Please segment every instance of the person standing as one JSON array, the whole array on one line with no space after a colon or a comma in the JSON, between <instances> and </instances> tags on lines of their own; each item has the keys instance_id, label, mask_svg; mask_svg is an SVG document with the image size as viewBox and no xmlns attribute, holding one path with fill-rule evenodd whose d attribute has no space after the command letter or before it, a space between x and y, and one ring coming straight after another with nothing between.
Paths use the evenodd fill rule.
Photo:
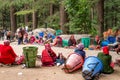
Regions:
<instances>
[{"instance_id":1,"label":"person standing","mask_svg":"<svg viewBox=\"0 0 120 80\"><path fill-rule=\"evenodd\" d=\"M21 28L20 29L18 33L18 45L23 43L23 39L25 32L25 30Z\"/></svg>"}]
</instances>

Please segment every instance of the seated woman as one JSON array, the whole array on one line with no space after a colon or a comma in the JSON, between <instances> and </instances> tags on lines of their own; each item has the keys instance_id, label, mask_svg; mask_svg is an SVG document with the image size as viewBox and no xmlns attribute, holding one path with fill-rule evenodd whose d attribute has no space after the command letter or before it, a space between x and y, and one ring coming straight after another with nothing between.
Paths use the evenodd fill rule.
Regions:
<instances>
[{"instance_id":1,"label":"seated woman","mask_svg":"<svg viewBox=\"0 0 120 80\"><path fill-rule=\"evenodd\" d=\"M101 72L108 74L115 72L114 71L113 67L111 66L112 62L112 57L113 56L109 55L109 50L108 46L104 46L106 47L103 47L103 52L99 52L97 56L102 62L103 64L103 71Z\"/></svg>"},{"instance_id":2,"label":"seated woman","mask_svg":"<svg viewBox=\"0 0 120 80\"><path fill-rule=\"evenodd\" d=\"M34 44L36 39L35 36L32 35L29 40L30 45L31 44Z\"/></svg>"},{"instance_id":3,"label":"seated woman","mask_svg":"<svg viewBox=\"0 0 120 80\"><path fill-rule=\"evenodd\" d=\"M58 36L54 39L53 43L50 44L53 46L62 47L62 38L59 36Z\"/></svg>"},{"instance_id":4,"label":"seated woman","mask_svg":"<svg viewBox=\"0 0 120 80\"><path fill-rule=\"evenodd\" d=\"M74 52L80 54L83 58L84 60L86 56L85 50L84 52L83 48L84 50L84 45L81 43L77 45L77 47Z\"/></svg>"},{"instance_id":5,"label":"seated woman","mask_svg":"<svg viewBox=\"0 0 120 80\"><path fill-rule=\"evenodd\" d=\"M41 36L37 38L39 39L36 40L36 44L37 43L41 45L45 44L44 43L44 41L42 37Z\"/></svg>"},{"instance_id":6,"label":"seated woman","mask_svg":"<svg viewBox=\"0 0 120 80\"><path fill-rule=\"evenodd\" d=\"M10 41L9 40L5 40L4 43L4 45L0 45L0 63L5 64L12 64L17 63L18 64L22 63L22 62L24 58L22 57L18 59L18 57L10 45ZM17 59L17 60L16 61L16 59Z\"/></svg>"},{"instance_id":7,"label":"seated woman","mask_svg":"<svg viewBox=\"0 0 120 80\"><path fill-rule=\"evenodd\" d=\"M101 47L101 41L99 36L97 35L94 40L94 44L89 46L89 48L94 50L102 48Z\"/></svg>"},{"instance_id":8,"label":"seated woman","mask_svg":"<svg viewBox=\"0 0 120 80\"><path fill-rule=\"evenodd\" d=\"M43 66L54 66L55 62L57 57L55 53L51 48L50 44L45 44L45 49L42 51L41 60Z\"/></svg>"},{"instance_id":9,"label":"seated woman","mask_svg":"<svg viewBox=\"0 0 120 80\"><path fill-rule=\"evenodd\" d=\"M74 35L71 35L68 41L68 46L71 48L75 48L77 43L74 37Z\"/></svg>"},{"instance_id":10,"label":"seated woman","mask_svg":"<svg viewBox=\"0 0 120 80\"><path fill-rule=\"evenodd\" d=\"M77 70L81 68L84 62L85 56L85 52L83 51L84 47L85 46L81 43L80 43L73 53L72 53L68 56L63 68L63 70L67 73L69 73Z\"/></svg>"}]
</instances>

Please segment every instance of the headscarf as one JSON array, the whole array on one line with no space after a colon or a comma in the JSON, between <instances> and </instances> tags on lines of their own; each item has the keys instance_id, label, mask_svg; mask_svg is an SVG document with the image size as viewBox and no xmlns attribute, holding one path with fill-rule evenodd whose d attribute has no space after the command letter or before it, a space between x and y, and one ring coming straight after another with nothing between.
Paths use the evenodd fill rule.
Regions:
<instances>
[{"instance_id":1,"label":"headscarf","mask_svg":"<svg viewBox=\"0 0 120 80\"><path fill-rule=\"evenodd\" d=\"M4 45L8 46L9 44L10 46L10 41L8 40L4 40Z\"/></svg>"},{"instance_id":2,"label":"headscarf","mask_svg":"<svg viewBox=\"0 0 120 80\"><path fill-rule=\"evenodd\" d=\"M51 48L51 45L49 44L45 44L45 49L49 54L52 58L53 60L54 61L55 61L57 57L55 53Z\"/></svg>"},{"instance_id":3,"label":"headscarf","mask_svg":"<svg viewBox=\"0 0 120 80\"><path fill-rule=\"evenodd\" d=\"M51 50L51 48L50 44L45 44L45 49L50 50Z\"/></svg>"},{"instance_id":4,"label":"headscarf","mask_svg":"<svg viewBox=\"0 0 120 80\"><path fill-rule=\"evenodd\" d=\"M104 46L106 47L103 47L103 53L107 55L109 55L109 50L108 46Z\"/></svg>"},{"instance_id":5,"label":"headscarf","mask_svg":"<svg viewBox=\"0 0 120 80\"><path fill-rule=\"evenodd\" d=\"M77 47L79 50L83 50L84 48L84 44L83 43L79 43L77 46Z\"/></svg>"}]
</instances>

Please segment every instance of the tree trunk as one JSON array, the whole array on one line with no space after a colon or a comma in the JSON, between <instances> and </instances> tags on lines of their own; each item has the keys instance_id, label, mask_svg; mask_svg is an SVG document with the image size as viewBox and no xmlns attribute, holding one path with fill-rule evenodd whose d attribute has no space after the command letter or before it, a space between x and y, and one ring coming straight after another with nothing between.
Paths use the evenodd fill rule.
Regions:
<instances>
[{"instance_id":1,"label":"tree trunk","mask_svg":"<svg viewBox=\"0 0 120 80\"><path fill-rule=\"evenodd\" d=\"M37 28L37 12L34 11L33 14L33 29Z\"/></svg>"},{"instance_id":2,"label":"tree trunk","mask_svg":"<svg viewBox=\"0 0 120 80\"><path fill-rule=\"evenodd\" d=\"M92 7L91 10L91 20L94 20L94 7Z\"/></svg>"},{"instance_id":3,"label":"tree trunk","mask_svg":"<svg viewBox=\"0 0 120 80\"><path fill-rule=\"evenodd\" d=\"M105 23L104 21L105 27L104 25L104 30L107 30L109 25L109 19L107 18L105 18ZM107 6L105 9L105 15L108 15L108 12L109 10Z\"/></svg>"},{"instance_id":4,"label":"tree trunk","mask_svg":"<svg viewBox=\"0 0 120 80\"><path fill-rule=\"evenodd\" d=\"M26 26L30 25L28 24L29 20L28 18L28 14L27 13L24 17L25 25ZM25 9L29 9L29 5L27 4L25 4L24 7Z\"/></svg>"},{"instance_id":5,"label":"tree trunk","mask_svg":"<svg viewBox=\"0 0 120 80\"><path fill-rule=\"evenodd\" d=\"M97 9L98 19L98 23L99 31L99 35L103 36L102 35L102 34L104 31L104 0L99 0L97 5Z\"/></svg>"},{"instance_id":6,"label":"tree trunk","mask_svg":"<svg viewBox=\"0 0 120 80\"><path fill-rule=\"evenodd\" d=\"M3 12L2 14L2 25L3 29L6 29L5 23L5 19L3 18L5 17Z\"/></svg>"},{"instance_id":7,"label":"tree trunk","mask_svg":"<svg viewBox=\"0 0 120 80\"><path fill-rule=\"evenodd\" d=\"M51 2L50 7L50 16L54 15L53 14L53 4Z\"/></svg>"},{"instance_id":8,"label":"tree trunk","mask_svg":"<svg viewBox=\"0 0 120 80\"><path fill-rule=\"evenodd\" d=\"M16 15L14 15L15 11L15 10L14 6L11 6L10 9L10 14L11 26L11 31L14 32L15 32L17 28Z\"/></svg>"},{"instance_id":9,"label":"tree trunk","mask_svg":"<svg viewBox=\"0 0 120 80\"><path fill-rule=\"evenodd\" d=\"M115 13L115 28L117 25L117 13Z\"/></svg>"},{"instance_id":10,"label":"tree trunk","mask_svg":"<svg viewBox=\"0 0 120 80\"><path fill-rule=\"evenodd\" d=\"M25 26L26 26L30 25L27 23L29 22L28 18L28 14L27 13L24 17L25 21Z\"/></svg>"},{"instance_id":11,"label":"tree trunk","mask_svg":"<svg viewBox=\"0 0 120 80\"><path fill-rule=\"evenodd\" d=\"M64 32L62 33L66 33L66 29L64 24L67 22L67 16L63 5L61 3L60 6L60 29Z\"/></svg>"}]
</instances>

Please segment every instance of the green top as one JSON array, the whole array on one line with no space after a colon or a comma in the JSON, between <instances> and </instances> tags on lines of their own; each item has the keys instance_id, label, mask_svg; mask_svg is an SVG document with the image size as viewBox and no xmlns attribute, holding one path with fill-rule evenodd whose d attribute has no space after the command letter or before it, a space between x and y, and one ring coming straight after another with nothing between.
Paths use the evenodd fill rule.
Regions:
<instances>
[{"instance_id":1,"label":"green top","mask_svg":"<svg viewBox=\"0 0 120 80\"><path fill-rule=\"evenodd\" d=\"M99 55L97 57L102 61L103 65L103 73L109 74L114 72L113 68L110 66L112 58L111 55L105 55L105 54L101 52L97 54Z\"/></svg>"}]
</instances>

